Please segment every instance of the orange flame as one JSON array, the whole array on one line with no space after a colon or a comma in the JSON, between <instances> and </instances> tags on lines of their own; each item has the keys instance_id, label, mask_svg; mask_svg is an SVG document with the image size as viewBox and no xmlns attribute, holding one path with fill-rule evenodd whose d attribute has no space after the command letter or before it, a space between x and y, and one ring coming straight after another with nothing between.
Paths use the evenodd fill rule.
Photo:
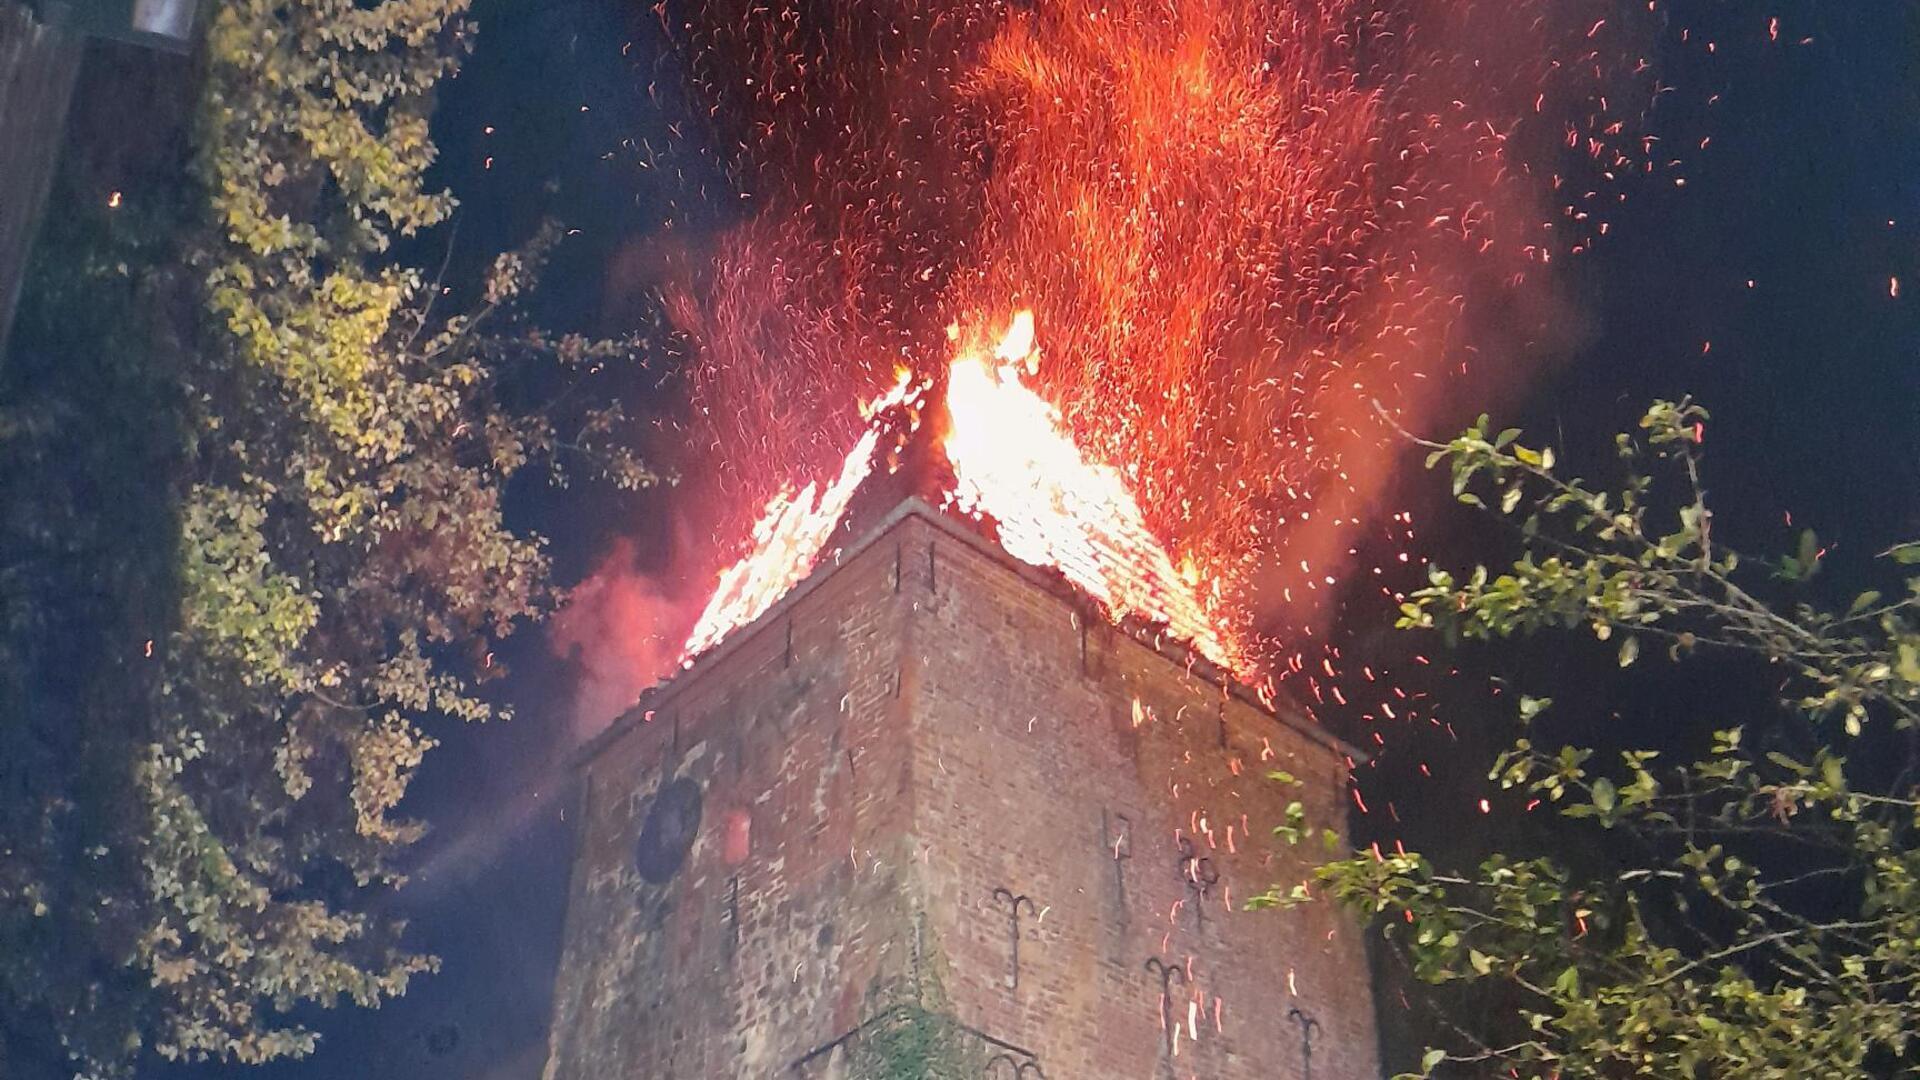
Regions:
<instances>
[{"instance_id":1,"label":"orange flame","mask_svg":"<svg viewBox=\"0 0 1920 1080\"><path fill-rule=\"evenodd\" d=\"M1116 468L1087 460L1069 436L1060 412L1022 382L1020 364L1034 370L1032 313L1021 312L993 354L997 366L983 356L961 356L951 368L947 393L952 425L943 444L957 476L951 505L975 518L990 517L996 523L999 543L1008 553L1032 565L1055 569L1103 604L1112 618L1135 617L1163 625L1218 665L1238 670L1241 657L1223 638L1190 584L1176 569L1164 546L1148 529L1139 506Z\"/></svg>"},{"instance_id":2,"label":"orange flame","mask_svg":"<svg viewBox=\"0 0 1920 1080\"><path fill-rule=\"evenodd\" d=\"M871 425L848 455L837 478L822 491L812 482L796 491L790 484L770 501L753 530L753 547L749 554L723 572L714 594L694 626L683 652L687 659L717 644L727 633L756 619L808 575L859 487L871 472L880 438L880 426ZM909 373L902 371L893 387L863 407L863 414L870 416L918 399L926 387L912 385Z\"/></svg>"},{"instance_id":3,"label":"orange flame","mask_svg":"<svg viewBox=\"0 0 1920 1080\"><path fill-rule=\"evenodd\" d=\"M951 364L947 389L950 426L941 441L954 477L944 507L993 526L1002 549L1025 563L1054 570L1102 604L1115 621L1131 618L1162 626L1223 668L1244 673L1245 654L1218 626L1192 585L1151 531L1118 469L1086 458L1074 444L1058 411L1021 380L1037 366L1032 314L1021 311L992 352L965 350ZM722 573L715 593L688 640L684 654L690 659L763 613L812 571L856 492L873 471L887 410L918 405L926 389L903 372L894 387L866 406L864 414L874 418L845 459L838 477L828 486L787 487L771 501L753 531L753 550Z\"/></svg>"}]
</instances>

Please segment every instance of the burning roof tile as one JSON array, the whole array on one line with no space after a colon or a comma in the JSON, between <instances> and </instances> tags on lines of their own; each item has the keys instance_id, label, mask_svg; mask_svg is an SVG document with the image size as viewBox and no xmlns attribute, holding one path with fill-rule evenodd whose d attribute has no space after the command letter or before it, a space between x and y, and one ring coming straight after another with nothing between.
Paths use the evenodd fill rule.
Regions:
<instances>
[{"instance_id":1,"label":"burning roof tile","mask_svg":"<svg viewBox=\"0 0 1920 1080\"><path fill-rule=\"evenodd\" d=\"M1021 380L1021 370L1034 359L1032 318L1023 312L991 355L966 351L953 362L939 388L906 375L868 406L870 422L832 481L785 489L770 502L753 532L753 548L725 572L684 647L688 661L755 619L811 573L837 536L851 536L905 499L915 497L977 523L1008 555L1058 574L1100 603L1114 621L1159 625L1225 670L1245 673L1245 658L1199 597L1193 567L1178 568L1148 525L1117 469L1085 458L1073 442L1059 413Z\"/></svg>"}]
</instances>

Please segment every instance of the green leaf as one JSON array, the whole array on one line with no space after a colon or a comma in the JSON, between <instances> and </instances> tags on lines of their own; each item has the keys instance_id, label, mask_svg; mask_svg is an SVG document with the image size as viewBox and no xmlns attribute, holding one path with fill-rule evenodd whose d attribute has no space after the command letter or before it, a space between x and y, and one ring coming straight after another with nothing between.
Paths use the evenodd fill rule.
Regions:
<instances>
[{"instance_id":1,"label":"green leaf","mask_svg":"<svg viewBox=\"0 0 1920 1080\"><path fill-rule=\"evenodd\" d=\"M1557 993L1567 997L1576 997L1579 993L1580 980L1577 966L1567 966L1554 981L1554 988Z\"/></svg>"},{"instance_id":2,"label":"green leaf","mask_svg":"<svg viewBox=\"0 0 1920 1080\"><path fill-rule=\"evenodd\" d=\"M1920 647L1913 643L1903 642L1897 646L1895 669L1901 679L1911 683L1920 683Z\"/></svg>"},{"instance_id":3,"label":"green leaf","mask_svg":"<svg viewBox=\"0 0 1920 1080\"><path fill-rule=\"evenodd\" d=\"M1920 564L1920 541L1911 541L1893 546L1882 553L1882 557L1889 557L1899 564L1904 565L1911 565Z\"/></svg>"},{"instance_id":4,"label":"green leaf","mask_svg":"<svg viewBox=\"0 0 1920 1080\"><path fill-rule=\"evenodd\" d=\"M1591 787L1592 801L1596 808L1604 815L1610 815L1617 805L1617 795L1615 786L1612 781L1605 777L1595 779Z\"/></svg>"},{"instance_id":5,"label":"green leaf","mask_svg":"<svg viewBox=\"0 0 1920 1080\"><path fill-rule=\"evenodd\" d=\"M1767 759L1782 768L1801 776L1805 776L1811 773L1810 767L1795 759L1783 753L1776 751L1770 751L1765 754Z\"/></svg>"},{"instance_id":6,"label":"green leaf","mask_svg":"<svg viewBox=\"0 0 1920 1080\"><path fill-rule=\"evenodd\" d=\"M1819 568L1820 560L1820 551L1817 538L1812 529L1802 530L1799 540L1797 554L1793 560L1797 565L1797 574L1790 575L1790 579L1803 581L1812 578Z\"/></svg>"},{"instance_id":7,"label":"green leaf","mask_svg":"<svg viewBox=\"0 0 1920 1080\"><path fill-rule=\"evenodd\" d=\"M1520 699L1519 708L1520 717L1524 721L1530 721L1546 710L1553 703L1551 698L1542 697L1538 698L1523 694Z\"/></svg>"},{"instance_id":8,"label":"green leaf","mask_svg":"<svg viewBox=\"0 0 1920 1080\"><path fill-rule=\"evenodd\" d=\"M1429 1073L1446 1059L1447 1054L1444 1049L1428 1049L1421 1059L1421 1072Z\"/></svg>"},{"instance_id":9,"label":"green leaf","mask_svg":"<svg viewBox=\"0 0 1920 1080\"><path fill-rule=\"evenodd\" d=\"M1633 665L1639 654L1639 642L1637 637L1630 635L1624 638L1620 646L1618 661L1620 667L1624 668Z\"/></svg>"},{"instance_id":10,"label":"green leaf","mask_svg":"<svg viewBox=\"0 0 1920 1080\"><path fill-rule=\"evenodd\" d=\"M1476 949L1469 949L1469 956L1470 964L1477 973L1483 976L1490 974L1492 967L1492 959Z\"/></svg>"}]
</instances>

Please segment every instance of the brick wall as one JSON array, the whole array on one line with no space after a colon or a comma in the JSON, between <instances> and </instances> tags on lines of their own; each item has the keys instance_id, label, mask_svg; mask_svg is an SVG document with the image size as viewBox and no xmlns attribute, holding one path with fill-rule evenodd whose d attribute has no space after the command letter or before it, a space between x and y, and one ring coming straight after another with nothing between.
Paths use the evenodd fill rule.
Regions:
<instances>
[{"instance_id":1,"label":"brick wall","mask_svg":"<svg viewBox=\"0 0 1920 1080\"><path fill-rule=\"evenodd\" d=\"M684 676L586 767L580 836L546 1075L558 1078L767 1076L860 1022L872 997L911 983L913 924L906 901L905 743L882 732L902 725L893 690L901 609L888 582L892 566L869 554L812 592L791 620L764 625L730 644L720 661ZM648 883L635 870L636 843L652 794L675 777L691 777L703 786L700 829L681 870L665 884ZM744 818L746 851L730 863L729 835L737 845Z\"/></svg>"},{"instance_id":2,"label":"brick wall","mask_svg":"<svg viewBox=\"0 0 1920 1080\"><path fill-rule=\"evenodd\" d=\"M1084 599L943 522L910 513L661 690L587 764L583 820L552 1038L549 1078L835 1076L845 1072L843 1038L899 1002L927 1003L1054 1080L1121 1077L1297 1077L1303 1069L1298 1007L1313 1018L1313 1076L1325 1079L1378 1077L1371 994L1358 930L1321 904L1285 913L1239 911L1243 899L1274 881L1299 881L1309 868L1269 837L1287 802L1300 798L1317 821L1345 821L1345 760L1315 731L1282 723L1102 620ZM701 827L677 875L656 885L635 871L635 847L654 792L678 776L701 784ZM1018 970L1013 967L1009 897L1022 896ZM1174 969L1166 1002L1149 959ZM1263 778L1279 768L1306 782L1290 789ZM1162 1026L1163 1015L1180 1022L1177 1041Z\"/></svg>"},{"instance_id":3,"label":"brick wall","mask_svg":"<svg viewBox=\"0 0 1920 1080\"><path fill-rule=\"evenodd\" d=\"M907 633L915 696L910 723L916 763L916 829L927 873L931 951L948 961L951 994L962 1021L1034 1050L1050 1077L1149 1077L1171 1064L1175 1075L1225 1079L1297 1076L1301 1065L1301 1028L1286 1015L1296 1006L1315 1018L1314 1076L1332 1078L1378 1077L1372 1001L1359 931L1323 905L1287 912L1244 912L1241 901L1275 881L1300 881L1309 869L1270 835L1296 797L1318 822L1345 822L1345 759L1324 738L1279 723L1239 696L1229 696L1057 592L1039 590L972 545L928 537L937 550L933 585ZM1030 896L1042 916L1023 919L1018 985L1011 986L1008 904L994 889ZM1177 1055L1167 1063L1160 978L1145 965L1150 958L1182 972L1173 978L1167 1012L1182 1022ZM1293 789L1264 778L1283 769L1306 783Z\"/></svg>"}]
</instances>

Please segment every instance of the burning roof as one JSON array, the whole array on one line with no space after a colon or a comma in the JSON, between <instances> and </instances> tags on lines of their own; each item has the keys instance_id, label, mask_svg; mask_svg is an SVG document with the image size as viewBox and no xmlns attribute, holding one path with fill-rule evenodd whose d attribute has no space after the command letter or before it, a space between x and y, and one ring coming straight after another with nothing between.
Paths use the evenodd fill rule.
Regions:
<instances>
[{"instance_id":1,"label":"burning roof","mask_svg":"<svg viewBox=\"0 0 1920 1080\"><path fill-rule=\"evenodd\" d=\"M992 350L961 350L941 379L945 393L903 371L890 389L865 405L869 423L832 480L785 488L771 500L753 530L751 551L725 570L685 645L683 660L690 660L757 618L810 573L853 519L869 488L894 500L913 494L981 525L1008 554L1037 567L1053 570L1100 603L1115 622L1134 620L1163 627L1221 668L1245 674L1245 657L1202 600L1193 566L1176 567L1115 467L1087 459L1075 445L1058 412L1021 380L1037 363L1032 315L1023 311Z\"/></svg>"}]
</instances>

